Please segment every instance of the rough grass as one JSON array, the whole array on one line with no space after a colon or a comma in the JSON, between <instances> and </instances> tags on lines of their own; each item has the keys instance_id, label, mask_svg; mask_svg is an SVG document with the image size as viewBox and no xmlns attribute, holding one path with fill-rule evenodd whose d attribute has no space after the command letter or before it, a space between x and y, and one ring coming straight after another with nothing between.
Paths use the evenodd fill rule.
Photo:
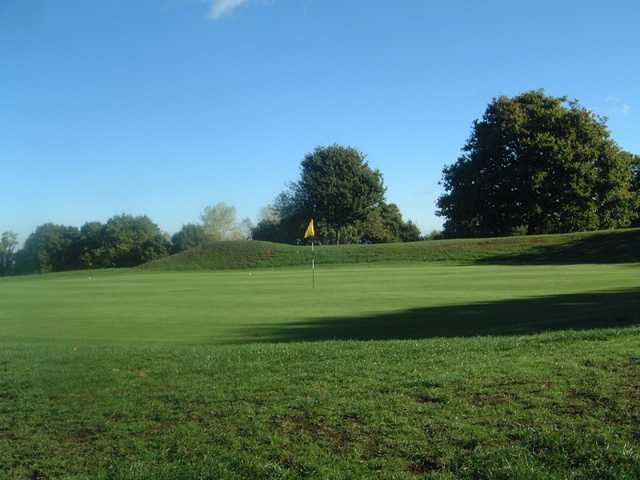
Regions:
<instances>
[{"instance_id":1,"label":"rough grass","mask_svg":"<svg viewBox=\"0 0 640 480\"><path fill-rule=\"evenodd\" d=\"M4 343L0 355L1 377L0 413L0 477L10 479L111 479L115 480L359 478L508 479L640 479L640 328L629 328L530 336L408 341L307 343L230 346L105 346L17 343Z\"/></svg>"},{"instance_id":2,"label":"rough grass","mask_svg":"<svg viewBox=\"0 0 640 480\"><path fill-rule=\"evenodd\" d=\"M396 263L402 262L511 263L529 264L534 263L593 263L640 262L640 229L623 230L556 235L545 235L476 239L442 240L390 244L323 246L316 248L316 259L319 264L371 263L386 262ZM298 246L256 241L228 242L217 242L148 263L141 267L146 270L173 271L235 269L306 265L310 263L312 254L309 246Z\"/></svg>"},{"instance_id":3,"label":"rough grass","mask_svg":"<svg viewBox=\"0 0 640 480\"><path fill-rule=\"evenodd\" d=\"M124 270L43 275L0 280L0 478L87 480L297 478L572 479L636 479L640 477L640 264L611 265L467 266L433 265L322 267L314 291L307 270L297 269L188 273L145 273Z\"/></svg>"}]
</instances>

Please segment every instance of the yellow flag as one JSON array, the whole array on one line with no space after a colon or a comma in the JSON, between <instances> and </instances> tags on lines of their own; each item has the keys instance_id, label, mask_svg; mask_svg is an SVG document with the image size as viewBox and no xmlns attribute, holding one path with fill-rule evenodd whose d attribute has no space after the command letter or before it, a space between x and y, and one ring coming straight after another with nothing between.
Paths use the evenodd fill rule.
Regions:
<instances>
[{"instance_id":1,"label":"yellow flag","mask_svg":"<svg viewBox=\"0 0 640 480\"><path fill-rule=\"evenodd\" d=\"M305 232L304 237L305 239L310 237L314 237L315 235L314 223L313 219L311 219Z\"/></svg>"}]
</instances>

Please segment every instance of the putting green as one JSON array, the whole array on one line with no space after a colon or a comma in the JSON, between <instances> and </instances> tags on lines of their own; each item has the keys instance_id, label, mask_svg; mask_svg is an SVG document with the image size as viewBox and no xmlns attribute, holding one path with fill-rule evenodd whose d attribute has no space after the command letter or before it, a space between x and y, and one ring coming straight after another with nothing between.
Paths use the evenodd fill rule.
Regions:
<instances>
[{"instance_id":1,"label":"putting green","mask_svg":"<svg viewBox=\"0 0 640 480\"><path fill-rule=\"evenodd\" d=\"M394 266L340 266L319 268L317 286L312 290L310 271L302 268L198 273L146 273L128 270L67 273L0 279L0 338L13 339L82 342L137 343L158 342L181 343L217 343L290 340L416 338L456 335L473 335L535 331L559 328L581 328L632 320L639 310L640 264L549 266L454 266L423 264Z\"/></svg>"}]
</instances>

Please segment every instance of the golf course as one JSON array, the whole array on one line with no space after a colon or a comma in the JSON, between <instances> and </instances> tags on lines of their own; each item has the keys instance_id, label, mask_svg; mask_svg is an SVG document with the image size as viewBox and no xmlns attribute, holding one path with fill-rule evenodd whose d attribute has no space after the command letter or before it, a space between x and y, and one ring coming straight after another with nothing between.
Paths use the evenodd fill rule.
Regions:
<instances>
[{"instance_id":1,"label":"golf course","mask_svg":"<svg viewBox=\"0 0 640 480\"><path fill-rule=\"evenodd\" d=\"M10 479L102 479L379 478L490 479L511 478L634 479L640 476L640 232L632 229L601 233L494 239L427 241L403 244L317 247L316 287L312 288L309 248L254 242L220 242L158 260L134 269L89 270L0 278L0 477Z\"/></svg>"}]
</instances>

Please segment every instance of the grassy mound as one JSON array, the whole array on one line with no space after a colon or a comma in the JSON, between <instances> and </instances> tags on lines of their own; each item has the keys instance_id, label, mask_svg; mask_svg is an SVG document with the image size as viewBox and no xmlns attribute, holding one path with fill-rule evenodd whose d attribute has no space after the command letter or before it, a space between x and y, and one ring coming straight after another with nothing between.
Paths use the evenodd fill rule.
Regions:
<instances>
[{"instance_id":1,"label":"grassy mound","mask_svg":"<svg viewBox=\"0 0 640 480\"><path fill-rule=\"evenodd\" d=\"M542 264L635 262L640 260L640 229L555 235L427 241L407 243L364 245L319 246L316 250L316 261L320 264L364 263L377 262L439 262L446 261L460 263L535 263ZM311 260L312 253L310 246L297 246L258 241L225 241L217 242L145 264L141 268L146 270L173 271L235 269L307 265Z\"/></svg>"}]
</instances>

